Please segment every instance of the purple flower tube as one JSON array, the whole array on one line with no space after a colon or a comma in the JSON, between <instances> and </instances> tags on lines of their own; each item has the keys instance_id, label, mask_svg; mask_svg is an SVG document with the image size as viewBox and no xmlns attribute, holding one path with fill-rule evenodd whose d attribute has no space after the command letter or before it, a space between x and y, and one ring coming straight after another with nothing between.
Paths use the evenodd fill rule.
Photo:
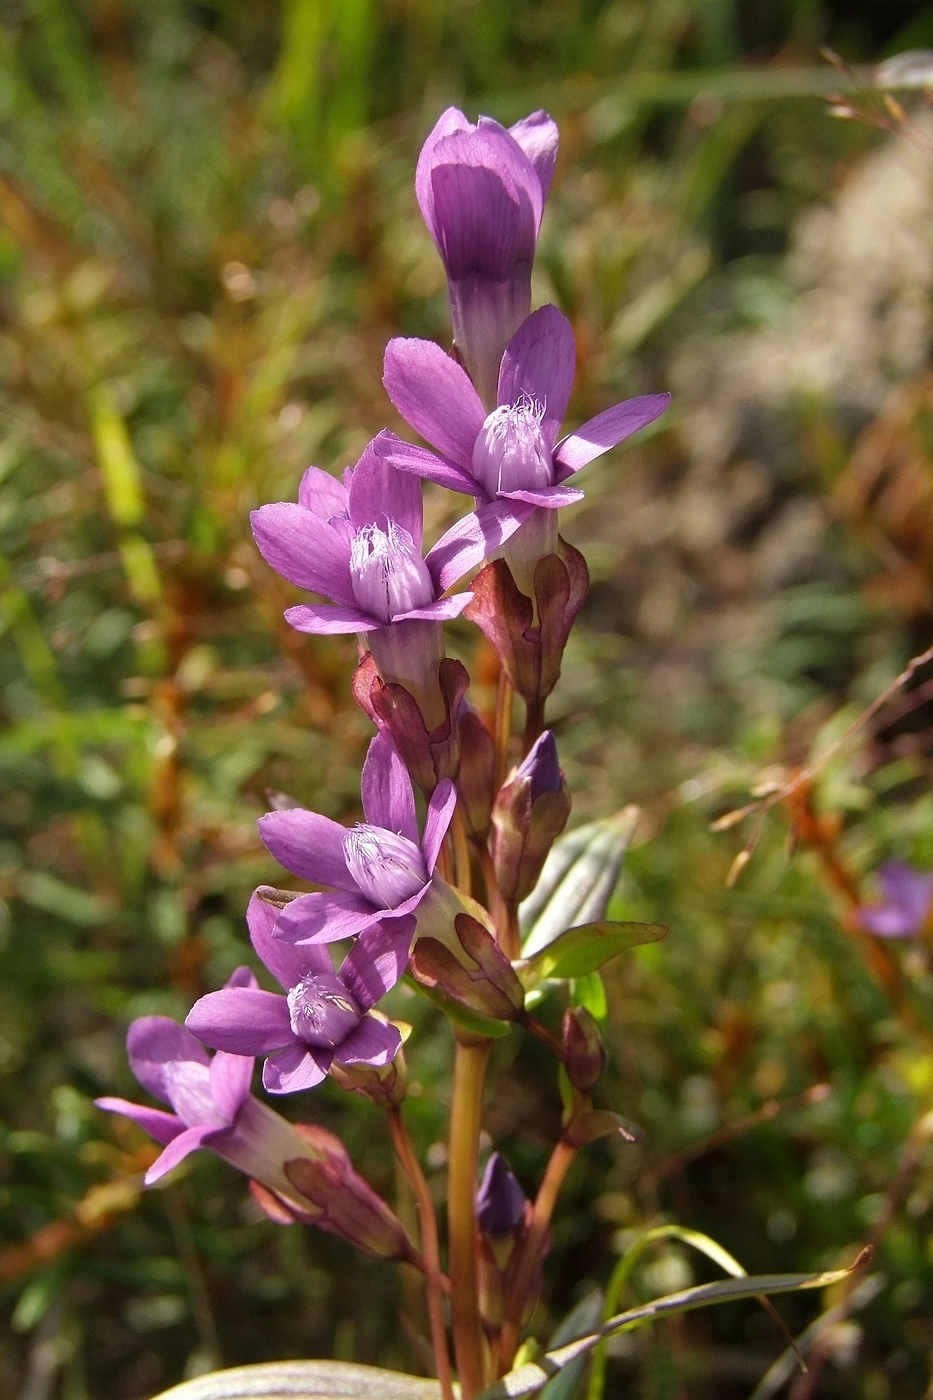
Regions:
<instances>
[{"instance_id":1,"label":"purple flower tube","mask_svg":"<svg viewBox=\"0 0 933 1400\"><path fill-rule=\"evenodd\" d=\"M449 108L440 118L421 149L416 175L416 193L420 209L445 266L455 343L484 403L494 404L498 366L507 342L531 309L531 274L544 203L557 161L558 127L544 111L537 111L507 130L491 118L481 116L474 127L457 108Z\"/></svg>"}]
</instances>

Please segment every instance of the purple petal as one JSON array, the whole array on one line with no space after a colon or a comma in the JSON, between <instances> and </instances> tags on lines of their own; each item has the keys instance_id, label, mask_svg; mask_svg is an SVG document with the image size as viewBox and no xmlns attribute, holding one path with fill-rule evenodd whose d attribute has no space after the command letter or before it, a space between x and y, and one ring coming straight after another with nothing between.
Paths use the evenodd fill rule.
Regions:
<instances>
[{"instance_id":1,"label":"purple petal","mask_svg":"<svg viewBox=\"0 0 933 1400\"><path fill-rule=\"evenodd\" d=\"M914 919L918 928L927 915L933 895L933 874L918 871L904 862L892 860L883 863L878 870L878 880L887 904L900 906L904 912Z\"/></svg>"},{"instance_id":2,"label":"purple petal","mask_svg":"<svg viewBox=\"0 0 933 1400\"><path fill-rule=\"evenodd\" d=\"M396 522L411 536L417 550L421 551L423 534L423 511L421 486L417 478L396 468L379 450L378 439L369 443L353 472L349 490L349 507L352 526L357 530L367 525L376 524L384 528L388 519Z\"/></svg>"},{"instance_id":3,"label":"purple petal","mask_svg":"<svg viewBox=\"0 0 933 1400\"><path fill-rule=\"evenodd\" d=\"M300 897L289 903L281 913L275 927L275 939L299 945L303 949L356 936L371 925L378 911L360 893L352 894L313 894Z\"/></svg>"},{"instance_id":4,"label":"purple petal","mask_svg":"<svg viewBox=\"0 0 933 1400\"><path fill-rule=\"evenodd\" d=\"M242 965L234 970L225 985L228 987L256 987L258 984L256 977L252 970L248 966ZM249 916L247 913L247 921Z\"/></svg>"},{"instance_id":5,"label":"purple petal","mask_svg":"<svg viewBox=\"0 0 933 1400\"><path fill-rule=\"evenodd\" d=\"M139 1083L155 1097L165 1102L170 1101L166 1087L165 1066L174 1062L192 1061L204 1066L210 1065L210 1058L202 1045L182 1026L166 1016L154 1015L138 1018L131 1023L127 1036L127 1050L131 1068Z\"/></svg>"},{"instance_id":6,"label":"purple petal","mask_svg":"<svg viewBox=\"0 0 933 1400\"><path fill-rule=\"evenodd\" d=\"M460 279L476 272L497 281L507 281L518 263L532 264L543 205L541 182L531 162L514 139L496 121L481 117L475 132L456 132L439 142L434 152L431 180L434 237L450 279Z\"/></svg>"},{"instance_id":7,"label":"purple petal","mask_svg":"<svg viewBox=\"0 0 933 1400\"><path fill-rule=\"evenodd\" d=\"M352 607L355 601L351 580L347 545L340 533L318 515L299 504L281 502L263 506L251 514L251 524L254 537L262 555L275 571L298 586L323 595L339 604Z\"/></svg>"},{"instance_id":8,"label":"purple petal","mask_svg":"<svg viewBox=\"0 0 933 1400\"><path fill-rule=\"evenodd\" d=\"M295 1044L284 1052L265 1062L262 1075L263 1087L270 1093L292 1093L312 1088L323 1080L333 1058L333 1052L307 1047L302 1044Z\"/></svg>"},{"instance_id":9,"label":"purple petal","mask_svg":"<svg viewBox=\"0 0 933 1400\"><path fill-rule=\"evenodd\" d=\"M424 607L397 614L393 621L397 623L408 621L444 622L460 615L472 599L472 593L467 592L440 599Z\"/></svg>"},{"instance_id":10,"label":"purple petal","mask_svg":"<svg viewBox=\"0 0 933 1400\"><path fill-rule=\"evenodd\" d=\"M357 1028L339 1047L335 1055L340 1063L366 1063L376 1066L391 1064L401 1045L401 1035L396 1027L373 1016L365 1016Z\"/></svg>"},{"instance_id":11,"label":"purple petal","mask_svg":"<svg viewBox=\"0 0 933 1400\"><path fill-rule=\"evenodd\" d=\"M426 563L439 591L444 591L459 579L476 568L510 538L531 513L520 503L511 503L501 498L486 504L463 518L442 536L426 557Z\"/></svg>"},{"instance_id":12,"label":"purple petal","mask_svg":"<svg viewBox=\"0 0 933 1400\"><path fill-rule=\"evenodd\" d=\"M415 185L416 197L423 217L436 242L437 236L433 220L433 194L431 186L431 176L435 149L444 138L457 131L473 129L471 124L460 110L451 106L443 112L423 144L416 167Z\"/></svg>"},{"instance_id":13,"label":"purple petal","mask_svg":"<svg viewBox=\"0 0 933 1400\"><path fill-rule=\"evenodd\" d=\"M905 938L914 937L918 931L918 924L911 914L901 907L879 906L864 906L857 911L858 922L863 929L876 936L887 938Z\"/></svg>"},{"instance_id":14,"label":"purple petal","mask_svg":"<svg viewBox=\"0 0 933 1400\"><path fill-rule=\"evenodd\" d=\"M357 939L340 968L339 974L362 1011L366 1012L399 981L406 969L411 943L415 930L415 919L410 916L397 919L385 919L376 924L364 935Z\"/></svg>"},{"instance_id":15,"label":"purple petal","mask_svg":"<svg viewBox=\"0 0 933 1400\"><path fill-rule=\"evenodd\" d=\"M129 1118L140 1126L159 1143L168 1144L184 1130L183 1120L177 1115L130 1102L121 1098L108 1096L95 1099L95 1106L109 1112L118 1113Z\"/></svg>"},{"instance_id":16,"label":"purple petal","mask_svg":"<svg viewBox=\"0 0 933 1400\"><path fill-rule=\"evenodd\" d=\"M378 437L376 450L398 470L408 472L452 490L474 496L480 488L473 476L460 467L428 450L405 442L386 429Z\"/></svg>"},{"instance_id":17,"label":"purple petal","mask_svg":"<svg viewBox=\"0 0 933 1400\"><path fill-rule=\"evenodd\" d=\"M456 787L450 779L444 779L436 787L428 806L422 843L422 851L429 872L433 872L443 840L446 834L453 816L457 800Z\"/></svg>"},{"instance_id":18,"label":"purple petal","mask_svg":"<svg viewBox=\"0 0 933 1400\"><path fill-rule=\"evenodd\" d=\"M509 133L519 145L532 164L539 178L543 200L547 197L556 164L559 138L557 125L545 111L539 110L508 128Z\"/></svg>"},{"instance_id":19,"label":"purple petal","mask_svg":"<svg viewBox=\"0 0 933 1400\"><path fill-rule=\"evenodd\" d=\"M302 808L296 808L267 814L257 822L260 836L270 853L287 869L303 878L350 892L355 892L356 887L346 867L343 844L348 831L345 827L321 815Z\"/></svg>"},{"instance_id":20,"label":"purple petal","mask_svg":"<svg viewBox=\"0 0 933 1400\"><path fill-rule=\"evenodd\" d=\"M170 1142L145 1174L144 1181L146 1185L152 1185L175 1167L192 1152L202 1147L205 1141L217 1129L202 1125L187 1128Z\"/></svg>"},{"instance_id":21,"label":"purple petal","mask_svg":"<svg viewBox=\"0 0 933 1400\"><path fill-rule=\"evenodd\" d=\"M485 414L477 392L465 371L436 344L425 340L396 338L390 341L385 352L383 383L392 402L404 419L428 442L447 458L469 474L474 443L485 419Z\"/></svg>"},{"instance_id":22,"label":"purple petal","mask_svg":"<svg viewBox=\"0 0 933 1400\"><path fill-rule=\"evenodd\" d=\"M342 515L348 511L348 492L346 486L327 472L312 466L307 469L302 478L299 488L298 498L299 504L325 521L334 516Z\"/></svg>"},{"instance_id":23,"label":"purple petal","mask_svg":"<svg viewBox=\"0 0 933 1400\"><path fill-rule=\"evenodd\" d=\"M287 999L278 994L258 989L225 989L204 995L195 1004L186 1019L186 1025L198 1038L213 1048L244 1056L266 1055L289 1045L296 1039L291 1028Z\"/></svg>"},{"instance_id":24,"label":"purple petal","mask_svg":"<svg viewBox=\"0 0 933 1400\"><path fill-rule=\"evenodd\" d=\"M313 604L293 606L285 611L284 616L287 622L298 631L320 635L332 635L372 631L385 625L384 621L373 618L358 608Z\"/></svg>"},{"instance_id":25,"label":"purple petal","mask_svg":"<svg viewBox=\"0 0 933 1400\"><path fill-rule=\"evenodd\" d=\"M499 373L498 402L501 406L515 404L524 393L543 407L542 432L548 448L552 448L557 439L566 411L574 381L576 352L573 332L569 321L555 306L545 305L527 317L512 337L503 356Z\"/></svg>"},{"instance_id":26,"label":"purple petal","mask_svg":"<svg viewBox=\"0 0 933 1400\"><path fill-rule=\"evenodd\" d=\"M584 492L575 488L562 485L555 485L538 489L510 491L501 493L503 498L549 509L558 509L575 503L584 498Z\"/></svg>"},{"instance_id":27,"label":"purple petal","mask_svg":"<svg viewBox=\"0 0 933 1400\"><path fill-rule=\"evenodd\" d=\"M636 431L657 419L670 404L670 393L638 397L614 406L585 423L574 433L565 438L555 449L555 463L564 468L563 477L576 471Z\"/></svg>"},{"instance_id":28,"label":"purple petal","mask_svg":"<svg viewBox=\"0 0 933 1400\"><path fill-rule=\"evenodd\" d=\"M400 835L417 844L419 840L414 793L410 776L391 738L385 733L380 733L371 741L363 767L361 785L362 804L366 822Z\"/></svg>"},{"instance_id":29,"label":"purple petal","mask_svg":"<svg viewBox=\"0 0 933 1400\"><path fill-rule=\"evenodd\" d=\"M249 1096L254 1063L254 1058L218 1050L211 1061L210 1070L210 1090L215 1103L231 1124Z\"/></svg>"},{"instance_id":30,"label":"purple petal","mask_svg":"<svg viewBox=\"0 0 933 1400\"><path fill-rule=\"evenodd\" d=\"M257 891L252 895L247 912L247 921L253 946L263 963L287 992L308 974L333 971L329 956L324 950L298 950L275 935L277 920L282 912L271 904Z\"/></svg>"}]
</instances>

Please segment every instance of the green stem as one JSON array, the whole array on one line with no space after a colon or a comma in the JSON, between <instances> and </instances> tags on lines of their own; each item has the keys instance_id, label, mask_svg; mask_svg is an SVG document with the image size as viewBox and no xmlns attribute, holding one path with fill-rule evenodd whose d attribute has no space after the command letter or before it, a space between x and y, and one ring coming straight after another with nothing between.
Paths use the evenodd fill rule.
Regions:
<instances>
[{"instance_id":1,"label":"green stem","mask_svg":"<svg viewBox=\"0 0 933 1400\"><path fill-rule=\"evenodd\" d=\"M522 1247L522 1254L513 1279L500 1337L499 1368L503 1374L511 1367L520 1342L521 1326L535 1278L546 1244L550 1223L561 1186L576 1153L575 1147L562 1140L556 1144L547 1166L534 1204L531 1222Z\"/></svg>"},{"instance_id":2,"label":"green stem","mask_svg":"<svg viewBox=\"0 0 933 1400\"><path fill-rule=\"evenodd\" d=\"M484 1354L485 1346L479 1310L476 1262L476 1207L478 1150L485 1076L491 1045L491 1041L457 1032L450 1127L448 1185L448 1239L453 1337L462 1400L469 1400L484 1388L485 1378Z\"/></svg>"},{"instance_id":3,"label":"green stem","mask_svg":"<svg viewBox=\"0 0 933 1400\"><path fill-rule=\"evenodd\" d=\"M444 1281L440 1261L440 1250L436 1214L429 1187L413 1148L399 1108L390 1108L389 1115L394 1147L400 1164L408 1179L415 1195L420 1221L421 1243L426 1267L427 1303L437 1375L444 1400L454 1400L454 1394L443 1307Z\"/></svg>"}]
</instances>

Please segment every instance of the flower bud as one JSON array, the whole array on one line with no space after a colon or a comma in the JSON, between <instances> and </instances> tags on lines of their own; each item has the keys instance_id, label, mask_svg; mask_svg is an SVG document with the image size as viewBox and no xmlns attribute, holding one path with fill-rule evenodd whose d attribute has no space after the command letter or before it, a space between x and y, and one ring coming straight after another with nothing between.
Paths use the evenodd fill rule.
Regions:
<instances>
[{"instance_id":1,"label":"flower bud","mask_svg":"<svg viewBox=\"0 0 933 1400\"><path fill-rule=\"evenodd\" d=\"M556 745L551 731L545 731L499 793L493 806L490 846L499 889L506 902L517 904L533 890L551 846L566 824L570 810L570 797L558 760Z\"/></svg>"},{"instance_id":2,"label":"flower bud","mask_svg":"<svg viewBox=\"0 0 933 1400\"><path fill-rule=\"evenodd\" d=\"M477 1218L481 1229L489 1238L498 1239L515 1234L524 1222L528 1200L521 1186L501 1154L494 1152L489 1158L477 1196Z\"/></svg>"},{"instance_id":3,"label":"flower bud","mask_svg":"<svg viewBox=\"0 0 933 1400\"><path fill-rule=\"evenodd\" d=\"M606 1063L606 1053L598 1025L591 1013L584 1007L571 1007L564 1014L562 1039L564 1067L571 1084L582 1093L589 1093L600 1078Z\"/></svg>"}]
</instances>

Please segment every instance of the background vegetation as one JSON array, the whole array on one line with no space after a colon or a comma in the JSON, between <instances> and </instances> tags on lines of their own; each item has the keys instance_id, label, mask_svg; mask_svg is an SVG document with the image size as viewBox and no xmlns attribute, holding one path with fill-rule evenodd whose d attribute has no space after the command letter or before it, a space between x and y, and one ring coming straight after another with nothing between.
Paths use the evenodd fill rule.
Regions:
<instances>
[{"instance_id":1,"label":"background vegetation","mask_svg":"<svg viewBox=\"0 0 933 1400\"><path fill-rule=\"evenodd\" d=\"M570 1178L539 1335L608 1274L634 1230L669 1219L712 1233L752 1271L823 1268L877 1242L875 1273L853 1293L826 1298L810 1376L758 1385L783 1345L770 1319L738 1304L644 1333L615 1350L607 1393L661 1400L816 1395L908 1400L931 1391L933 1336L932 968L924 940L880 951L858 935L851 914L885 855L933 866L928 670L770 816L738 884L724 884L749 828L712 832L709 823L829 743L929 640L933 571L929 317L933 152L827 113L823 42L855 62L933 43L933 6L878 0L286 0L282 8L223 0L18 0L0 18L0 784L0 1271L2 1400L138 1400L208 1366L294 1355L348 1357L418 1370L420 1313L389 1265L361 1264L341 1243L258 1218L238 1177L203 1153L164 1190L139 1193L150 1149L136 1130L93 1109L95 1094L134 1091L122 1050L126 1023L146 1011L178 1015L245 958L243 911L252 886L275 875L254 831L266 788L287 789L308 806L352 821L368 727L349 696L353 643L300 637L280 621L291 595L251 546L246 513L260 502L291 498L305 464L341 469L393 415L380 386L382 348L393 333L447 336L443 274L417 213L411 181L420 140L449 102L510 121L543 104L561 121L563 154L542 241L537 301L555 298L574 321L580 353L574 422L629 394L673 386L677 404L653 437L593 470L588 500L566 527L591 560L595 585L552 711L580 821L635 800L645 812L616 900L618 914L668 923L670 938L619 963L607 979L613 1064L604 1097L647 1130L638 1153L592 1148ZM544 1060L510 1043L501 1048L488 1129L530 1187L560 1107ZM443 1024L398 992L398 1013L415 1018L413 1127L442 1188L440 1130L449 1049ZM373 1108L325 1085L305 1107L344 1136L360 1171L393 1193L388 1137ZM705 1264L673 1245L655 1251L632 1282L638 1297L707 1277ZM902 245L904 208L922 230L887 282L872 273ZM813 1321L820 1303L809 1295L780 1305L793 1331ZM804 313L836 287L836 313ZM867 319L852 329L844 310L865 301Z\"/></svg>"}]
</instances>

